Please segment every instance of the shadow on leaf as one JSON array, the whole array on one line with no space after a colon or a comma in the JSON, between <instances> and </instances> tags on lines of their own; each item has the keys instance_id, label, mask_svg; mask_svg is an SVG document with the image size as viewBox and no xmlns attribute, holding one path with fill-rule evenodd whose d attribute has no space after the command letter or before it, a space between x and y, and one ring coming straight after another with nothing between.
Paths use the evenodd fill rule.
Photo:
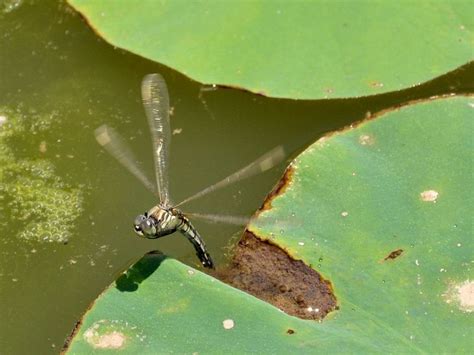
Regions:
<instances>
[{"instance_id":1,"label":"shadow on leaf","mask_svg":"<svg viewBox=\"0 0 474 355\"><path fill-rule=\"evenodd\" d=\"M123 274L116 280L116 288L123 292L132 292L137 290L140 284L150 276L160 265L162 261L166 259L165 255L158 251L153 251L147 254L132 266Z\"/></svg>"}]
</instances>

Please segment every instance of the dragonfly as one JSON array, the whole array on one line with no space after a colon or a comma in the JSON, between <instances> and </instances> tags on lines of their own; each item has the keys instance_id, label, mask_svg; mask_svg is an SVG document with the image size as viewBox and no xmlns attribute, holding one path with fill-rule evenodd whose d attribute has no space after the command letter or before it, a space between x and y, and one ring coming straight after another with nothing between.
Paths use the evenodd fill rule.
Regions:
<instances>
[{"instance_id":1,"label":"dragonfly","mask_svg":"<svg viewBox=\"0 0 474 355\"><path fill-rule=\"evenodd\" d=\"M285 157L283 146L277 146L257 159L253 162L216 183L187 198L178 204L173 204L170 197L168 172L171 135L171 131L169 115L169 96L166 82L160 74L148 74L142 79L141 90L142 100L152 139L156 185L152 184L147 177L139 167L133 154L121 136L113 129L105 124L95 129L95 136L98 143L123 166L143 183L159 200L157 204L147 211L137 216L133 222L134 230L138 236L149 239L157 239L179 231L191 242L202 265L207 268L214 268L215 265L206 247L204 240L187 216L198 218L212 222L221 222L241 225L245 225L249 219L244 217L193 213L185 213L178 207L242 179L247 178L270 169L279 164Z\"/></svg>"}]
</instances>

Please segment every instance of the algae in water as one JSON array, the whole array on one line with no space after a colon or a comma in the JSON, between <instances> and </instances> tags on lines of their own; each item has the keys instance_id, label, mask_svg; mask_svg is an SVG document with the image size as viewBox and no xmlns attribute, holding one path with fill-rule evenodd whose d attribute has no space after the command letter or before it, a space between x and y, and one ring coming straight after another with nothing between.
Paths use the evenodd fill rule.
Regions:
<instances>
[{"instance_id":1,"label":"algae in water","mask_svg":"<svg viewBox=\"0 0 474 355\"><path fill-rule=\"evenodd\" d=\"M67 242L72 235L76 220L81 215L83 208L83 193L80 188L74 187L64 182L62 177L56 174L54 164L49 160L40 156L36 157L32 155L21 156L21 143L24 142L28 145L36 145L40 154L45 144L39 140L40 133L48 130L54 122L55 114L41 116L34 113L23 114L19 109L0 108L0 235L15 235L19 238L44 242Z\"/></svg>"}]
</instances>

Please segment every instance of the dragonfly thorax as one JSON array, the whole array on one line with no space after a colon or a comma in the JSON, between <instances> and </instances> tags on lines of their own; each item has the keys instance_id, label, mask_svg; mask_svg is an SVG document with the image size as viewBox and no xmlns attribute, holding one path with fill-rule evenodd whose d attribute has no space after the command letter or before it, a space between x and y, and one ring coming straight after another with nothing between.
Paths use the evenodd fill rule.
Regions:
<instances>
[{"instance_id":1,"label":"dragonfly thorax","mask_svg":"<svg viewBox=\"0 0 474 355\"><path fill-rule=\"evenodd\" d=\"M155 206L150 211L136 217L134 223L134 230L139 236L150 239L155 239L175 232L181 223L179 216L170 209L166 209L159 206Z\"/></svg>"}]
</instances>

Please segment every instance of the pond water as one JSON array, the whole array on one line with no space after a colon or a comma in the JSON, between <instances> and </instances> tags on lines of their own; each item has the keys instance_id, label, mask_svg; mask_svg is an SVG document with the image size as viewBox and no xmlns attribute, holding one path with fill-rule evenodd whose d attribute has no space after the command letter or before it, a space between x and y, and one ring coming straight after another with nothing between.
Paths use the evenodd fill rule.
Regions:
<instances>
[{"instance_id":1,"label":"pond water","mask_svg":"<svg viewBox=\"0 0 474 355\"><path fill-rule=\"evenodd\" d=\"M178 201L215 182L250 162L276 145L283 145L289 160L326 132L347 126L373 112L410 100L447 92L472 92L472 65L422 86L402 92L361 99L321 101L302 101L271 99L237 90L205 87L168 68L112 47L97 37L79 15L60 1L0 1L0 338L1 353L57 353L77 320L99 293L133 262L149 251L157 249L192 266L198 265L192 246L178 234L154 241L138 239L132 229L133 218L156 203L156 199L131 175L98 146L94 137L94 129L105 122L124 135L145 171L151 178L153 169L150 137L140 98L140 82L145 73L160 72L169 85L172 111L171 124L174 131L171 148L170 177L172 198ZM185 210L206 213L251 216L280 177L286 165L282 164L275 169L190 203ZM239 237L243 227L204 223L196 220L195 225L204 238L217 264L223 265L232 243Z\"/></svg>"}]
</instances>

